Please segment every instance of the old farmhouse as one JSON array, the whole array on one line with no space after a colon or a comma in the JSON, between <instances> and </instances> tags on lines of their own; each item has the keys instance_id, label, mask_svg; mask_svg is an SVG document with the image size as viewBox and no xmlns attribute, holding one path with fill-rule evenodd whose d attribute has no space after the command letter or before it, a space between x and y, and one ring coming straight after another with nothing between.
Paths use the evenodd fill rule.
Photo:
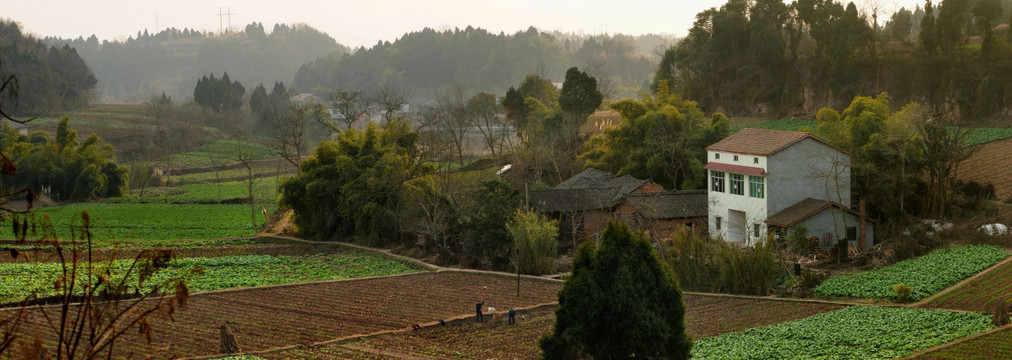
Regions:
<instances>
[{"instance_id":1,"label":"old farmhouse","mask_svg":"<svg viewBox=\"0 0 1012 360\"><path fill-rule=\"evenodd\" d=\"M564 246L571 246L584 239L596 239L606 227L609 220L620 220L628 223L631 227L645 231L652 238L657 239L669 236L676 226L682 224L690 226L697 233L706 234L706 193L699 191L666 191L659 185L649 180L641 180L628 175L620 177L604 171L591 168L568 179L552 189L527 192L529 205L538 211L560 220L560 232Z\"/></svg>"},{"instance_id":2,"label":"old farmhouse","mask_svg":"<svg viewBox=\"0 0 1012 360\"><path fill-rule=\"evenodd\" d=\"M709 176L708 193L708 224L710 236L745 246L765 237L771 232L782 232L795 225L807 225L809 236L819 237L822 248L836 244L839 239L848 239L851 246L863 248L873 243L873 224L851 208L851 185L850 154L807 132L784 131L747 128L708 147L706 168Z\"/></svg>"}]
</instances>

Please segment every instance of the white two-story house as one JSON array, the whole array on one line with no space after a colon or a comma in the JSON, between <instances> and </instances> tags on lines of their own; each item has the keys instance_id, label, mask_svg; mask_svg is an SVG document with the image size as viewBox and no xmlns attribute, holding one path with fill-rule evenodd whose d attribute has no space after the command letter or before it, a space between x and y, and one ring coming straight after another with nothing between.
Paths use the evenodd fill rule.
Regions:
<instances>
[{"instance_id":1,"label":"white two-story house","mask_svg":"<svg viewBox=\"0 0 1012 360\"><path fill-rule=\"evenodd\" d=\"M862 221L859 213L851 209L850 154L807 132L784 131L747 128L707 147L708 195L708 225L711 236L742 245L748 245L766 237L770 231L782 231L800 223L808 227L808 235L819 237L824 248L836 244L836 240L846 238L856 247L860 237L868 247L872 242L870 222ZM858 236L858 229L864 229L864 236Z\"/></svg>"}]
</instances>

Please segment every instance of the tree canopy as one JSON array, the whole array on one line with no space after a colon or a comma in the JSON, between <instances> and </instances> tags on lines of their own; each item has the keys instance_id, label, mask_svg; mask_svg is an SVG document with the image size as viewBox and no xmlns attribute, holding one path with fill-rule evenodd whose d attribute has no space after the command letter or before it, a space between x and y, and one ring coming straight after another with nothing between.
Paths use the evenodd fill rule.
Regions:
<instances>
[{"instance_id":1,"label":"tree canopy","mask_svg":"<svg viewBox=\"0 0 1012 360\"><path fill-rule=\"evenodd\" d=\"M556 313L556 323L553 333L540 340L544 359L616 359L643 358L686 359L690 357L691 341L685 333L684 317L685 313L681 290L672 272L657 254L643 233L633 233L625 223L611 221L602 236L599 247L592 241L585 242L578 250L573 261L573 270L559 295L559 307Z\"/></svg>"},{"instance_id":2,"label":"tree canopy","mask_svg":"<svg viewBox=\"0 0 1012 360\"><path fill-rule=\"evenodd\" d=\"M719 112L708 119L693 101L685 100L668 92L666 82L662 82L655 96L645 95L641 100L625 99L612 103L611 107L620 114L622 122L616 126L605 130L603 134L592 137L584 147L585 151L580 156L587 166L623 175L627 174L639 178L648 178L670 189L691 189L705 185L705 173L703 166L706 161L705 148L731 134L729 120Z\"/></svg>"},{"instance_id":3,"label":"tree canopy","mask_svg":"<svg viewBox=\"0 0 1012 360\"><path fill-rule=\"evenodd\" d=\"M303 236L324 240L352 240L357 238L370 243L379 244L388 239L397 228L397 216L405 183L410 180L433 172L433 167L419 164L418 134L410 130L405 122L393 121L385 129L370 123L364 130L352 129L341 131L336 140L321 143L311 155L300 163L298 175L283 182L280 186L282 194L280 206L294 210L294 221Z\"/></svg>"},{"instance_id":4,"label":"tree canopy","mask_svg":"<svg viewBox=\"0 0 1012 360\"><path fill-rule=\"evenodd\" d=\"M9 156L17 168L17 173L9 179L4 179L3 185L9 189L31 188L36 194L44 194L61 201L83 201L98 198L122 196L125 192L129 180L128 169L124 166L118 165L114 149L95 134L90 135L79 143L77 139L77 131L69 127L70 118L65 116L59 123L55 139L43 132L36 132L27 136L18 134L17 130L4 125L1 151Z\"/></svg>"},{"instance_id":5,"label":"tree canopy","mask_svg":"<svg viewBox=\"0 0 1012 360\"><path fill-rule=\"evenodd\" d=\"M0 19L0 58L4 59L0 72L7 74L17 74L17 97L5 96L0 97L0 104L13 115L30 114L47 114L60 110L74 110L88 105L92 97L97 81L89 67L75 49L69 46L48 46L43 41L22 33L20 25L14 21Z\"/></svg>"}]
</instances>

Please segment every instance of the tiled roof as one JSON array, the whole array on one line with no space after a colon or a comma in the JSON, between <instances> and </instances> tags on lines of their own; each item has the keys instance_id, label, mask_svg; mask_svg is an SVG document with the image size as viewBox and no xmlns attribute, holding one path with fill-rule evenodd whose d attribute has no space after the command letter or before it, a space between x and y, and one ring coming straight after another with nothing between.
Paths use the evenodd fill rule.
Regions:
<instances>
[{"instance_id":1,"label":"tiled roof","mask_svg":"<svg viewBox=\"0 0 1012 360\"><path fill-rule=\"evenodd\" d=\"M791 227L812 216L832 206L854 214L860 218L860 214L835 202L810 198L806 198L778 212L767 218L766 223L770 225L785 227ZM866 221L875 222L871 218Z\"/></svg>"},{"instance_id":2,"label":"tiled roof","mask_svg":"<svg viewBox=\"0 0 1012 360\"><path fill-rule=\"evenodd\" d=\"M649 219L678 219L702 217L706 217L708 213L708 202L706 190L684 190L680 191L657 192L651 193L633 193L625 195L625 199L643 216Z\"/></svg>"},{"instance_id":3,"label":"tiled roof","mask_svg":"<svg viewBox=\"0 0 1012 360\"><path fill-rule=\"evenodd\" d=\"M809 133L805 132L759 129L755 128L746 128L708 147L707 151L718 151L752 155L769 156L785 148L806 138L811 138L834 148L839 149L823 140Z\"/></svg>"},{"instance_id":4,"label":"tiled roof","mask_svg":"<svg viewBox=\"0 0 1012 360\"><path fill-rule=\"evenodd\" d=\"M610 208L616 204L615 198L620 188L614 188L592 189L556 189L529 191L527 195L528 204L540 212L571 212L604 209Z\"/></svg>"},{"instance_id":5,"label":"tiled roof","mask_svg":"<svg viewBox=\"0 0 1012 360\"><path fill-rule=\"evenodd\" d=\"M608 172L589 167L588 169L569 178L556 186L555 189L573 189L596 188L604 186L608 182L616 178L616 176Z\"/></svg>"},{"instance_id":6,"label":"tiled roof","mask_svg":"<svg viewBox=\"0 0 1012 360\"><path fill-rule=\"evenodd\" d=\"M623 196L632 192L647 182L628 175L617 177L611 173L592 168L590 168L572 177L550 190L532 191L528 193L528 204L543 212L569 212L611 208L619 202Z\"/></svg>"}]
</instances>

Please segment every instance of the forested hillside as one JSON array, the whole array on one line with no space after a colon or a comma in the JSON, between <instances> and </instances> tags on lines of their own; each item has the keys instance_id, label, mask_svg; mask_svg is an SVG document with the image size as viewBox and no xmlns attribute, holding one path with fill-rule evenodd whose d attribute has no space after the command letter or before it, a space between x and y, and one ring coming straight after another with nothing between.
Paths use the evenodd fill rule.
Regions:
<instances>
[{"instance_id":1,"label":"forested hillside","mask_svg":"<svg viewBox=\"0 0 1012 360\"><path fill-rule=\"evenodd\" d=\"M20 26L12 21L0 20L0 74L17 76L13 84L2 84L10 89L17 89L17 96L0 96L0 106L12 115L29 114L41 114L64 110L78 109L88 104L97 81L85 62L72 47L62 46L50 46L38 39L22 32Z\"/></svg>"},{"instance_id":2,"label":"forested hillside","mask_svg":"<svg viewBox=\"0 0 1012 360\"><path fill-rule=\"evenodd\" d=\"M646 88L656 63L648 44L663 44L665 39L657 35L632 36L618 35L581 36L541 32L532 27L525 31L509 35L503 33L495 34L480 28L468 28L439 31L429 28L407 34L393 42L381 42L368 49L362 48L348 56L333 55L321 58L300 68L295 77L294 86L301 90L320 88L330 90L350 90L371 91L377 88L394 88L405 89L416 94L430 94L444 87L459 86L468 90L501 93L530 74L536 74L560 82L567 68L576 66L600 79L601 91L612 96L634 96L638 90Z\"/></svg>"},{"instance_id":3,"label":"forested hillside","mask_svg":"<svg viewBox=\"0 0 1012 360\"><path fill-rule=\"evenodd\" d=\"M951 111L967 121L995 121L1012 110L1012 32L1007 31L1007 12L1012 0L946 0L888 14L877 8L859 8L855 4L830 0L802 0L786 4L782 0L730 1L722 6L701 12L685 40L665 52L655 80L667 80L677 92L697 101L706 112L722 111L730 115L767 115L812 114L822 107L841 108L856 96L888 93L894 104L921 103L936 111Z\"/></svg>"},{"instance_id":4,"label":"forested hillside","mask_svg":"<svg viewBox=\"0 0 1012 360\"><path fill-rule=\"evenodd\" d=\"M74 40L47 38L47 42L56 46L68 45L76 49L92 69L99 81L96 89L104 101L145 101L164 92L175 99L185 99L191 96L197 81L202 75L227 73L250 84L263 83L290 82L297 69L302 65L324 55L345 53L349 50L329 36L309 26L276 24L268 35L261 23L251 23L243 31L221 35L186 29L171 28L152 35L144 31L123 41L100 41L93 35L87 39L80 37Z\"/></svg>"}]
</instances>

